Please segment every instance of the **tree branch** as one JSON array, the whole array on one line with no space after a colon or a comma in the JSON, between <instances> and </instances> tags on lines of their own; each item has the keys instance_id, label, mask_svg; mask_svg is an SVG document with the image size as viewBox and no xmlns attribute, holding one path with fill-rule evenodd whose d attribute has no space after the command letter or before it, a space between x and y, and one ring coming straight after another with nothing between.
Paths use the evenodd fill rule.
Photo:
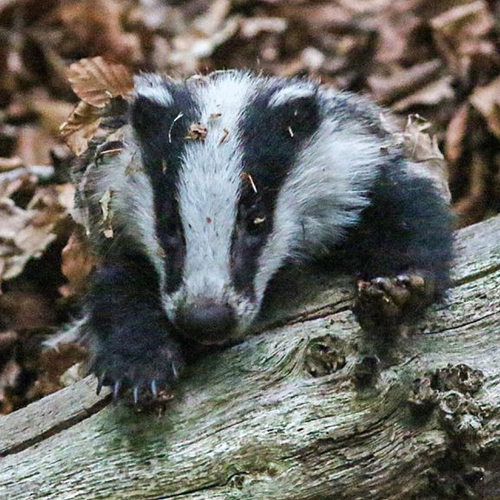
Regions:
<instances>
[{"instance_id":1,"label":"tree branch","mask_svg":"<svg viewBox=\"0 0 500 500\"><path fill-rule=\"evenodd\" d=\"M498 499L500 495L500 216L458 232L454 285L446 304L436 305L416 329L418 334L391 346L367 342L348 307L351 291L346 287L323 293L301 313L292 314L288 325L253 337L245 343L198 362L179 385L165 413L159 417L136 413L94 395L95 381L88 378L0 420L0 497L12 500L47 499L134 499L221 500L226 499L285 500L370 499L377 500L464 498Z\"/></svg>"}]
</instances>

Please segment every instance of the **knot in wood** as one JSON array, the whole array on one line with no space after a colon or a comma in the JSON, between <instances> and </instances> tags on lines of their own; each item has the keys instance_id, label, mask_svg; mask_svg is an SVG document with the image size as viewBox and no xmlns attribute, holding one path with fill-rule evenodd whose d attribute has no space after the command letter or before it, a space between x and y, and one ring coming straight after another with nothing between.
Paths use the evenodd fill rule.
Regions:
<instances>
[{"instance_id":1,"label":"knot in wood","mask_svg":"<svg viewBox=\"0 0 500 500\"><path fill-rule=\"evenodd\" d=\"M463 394L457 391L449 391L442 395L439 405L440 420L444 428L455 438L459 438L467 440L473 440L481 435L483 427L483 419L479 408L475 401Z\"/></svg>"},{"instance_id":2,"label":"knot in wood","mask_svg":"<svg viewBox=\"0 0 500 500\"><path fill-rule=\"evenodd\" d=\"M452 365L450 363L446 368L438 369L434 374L432 382L432 387L439 391L457 391L463 394L468 394L472 395L479 391L482 387L484 382L484 375L482 371L474 369L465 364Z\"/></svg>"},{"instance_id":3,"label":"knot in wood","mask_svg":"<svg viewBox=\"0 0 500 500\"><path fill-rule=\"evenodd\" d=\"M346 342L333 335L326 335L311 340L306 350L304 361L304 370L314 377L322 377L333 373L345 367L346 363L346 353L347 349Z\"/></svg>"},{"instance_id":4,"label":"knot in wood","mask_svg":"<svg viewBox=\"0 0 500 500\"><path fill-rule=\"evenodd\" d=\"M413 382L407 402L409 404L411 412L415 415L420 415L427 414L435 408L439 400L439 395L433 388L431 378L427 376L415 379Z\"/></svg>"},{"instance_id":5,"label":"knot in wood","mask_svg":"<svg viewBox=\"0 0 500 500\"><path fill-rule=\"evenodd\" d=\"M357 384L362 387L373 385L378 377L380 369L380 360L377 356L373 355L364 356L355 366L354 373Z\"/></svg>"}]
</instances>

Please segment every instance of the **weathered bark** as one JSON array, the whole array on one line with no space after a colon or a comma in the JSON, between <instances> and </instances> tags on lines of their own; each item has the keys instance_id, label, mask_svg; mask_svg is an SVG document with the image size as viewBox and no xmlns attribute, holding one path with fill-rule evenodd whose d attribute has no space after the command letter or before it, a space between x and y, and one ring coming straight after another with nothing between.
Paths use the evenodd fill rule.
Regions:
<instances>
[{"instance_id":1,"label":"weathered bark","mask_svg":"<svg viewBox=\"0 0 500 500\"><path fill-rule=\"evenodd\" d=\"M388 500L466 498L470 495L491 500L500 498L500 216L459 232L453 288L446 304L436 305L418 327L418 334L391 348L378 349L379 372L373 376L375 344L370 347L349 310L349 293L344 288L325 294L287 326L255 336L243 344L199 362L181 382L166 412L161 417L136 413L94 395L95 381L88 378L0 420L0 498L19 500L40 499L255 499L270 500L373 499Z\"/></svg>"}]
</instances>

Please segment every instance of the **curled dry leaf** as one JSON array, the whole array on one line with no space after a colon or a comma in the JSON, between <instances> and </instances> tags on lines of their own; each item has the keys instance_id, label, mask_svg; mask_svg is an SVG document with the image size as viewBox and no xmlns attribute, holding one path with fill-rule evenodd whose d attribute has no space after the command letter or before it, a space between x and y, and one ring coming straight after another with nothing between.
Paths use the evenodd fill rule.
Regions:
<instances>
[{"instance_id":1,"label":"curled dry leaf","mask_svg":"<svg viewBox=\"0 0 500 500\"><path fill-rule=\"evenodd\" d=\"M187 134L185 138L185 139L190 140L197 140L204 141L206 137L208 132L208 127L200 123L192 123L189 127Z\"/></svg>"},{"instance_id":2,"label":"curled dry leaf","mask_svg":"<svg viewBox=\"0 0 500 500\"><path fill-rule=\"evenodd\" d=\"M85 152L88 148L88 144L97 131L101 121L102 110L85 102L81 101L65 123L61 124L60 131L62 136L65 141L74 154L78 156Z\"/></svg>"},{"instance_id":3,"label":"curled dry leaf","mask_svg":"<svg viewBox=\"0 0 500 500\"><path fill-rule=\"evenodd\" d=\"M83 361L78 363L76 363L66 370L59 378L60 385L64 387L67 387L73 384L82 379L86 376L87 372L86 365Z\"/></svg>"},{"instance_id":4,"label":"curled dry leaf","mask_svg":"<svg viewBox=\"0 0 500 500\"><path fill-rule=\"evenodd\" d=\"M416 175L428 177L432 180L446 201L450 202L451 198L448 183L448 173L446 163L443 155L439 148L436 137L431 136L426 131L432 126L429 122L418 115L412 113L408 118L404 132L395 133L396 142L402 146L406 153L412 160L411 169Z\"/></svg>"},{"instance_id":5,"label":"curled dry leaf","mask_svg":"<svg viewBox=\"0 0 500 500\"><path fill-rule=\"evenodd\" d=\"M94 57L96 58L83 59L71 65L68 70L68 78L75 93L81 100L95 107L102 108L106 106L112 98L120 96L126 98L133 90L134 86L133 77L130 70L126 66L119 64L107 62L101 57Z\"/></svg>"},{"instance_id":6,"label":"curled dry leaf","mask_svg":"<svg viewBox=\"0 0 500 500\"><path fill-rule=\"evenodd\" d=\"M105 228L104 231L104 236L107 238L113 238L113 229L111 224L112 222L113 211L112 210L111 203L113 195L113 190L107 189L99 201L101 207L103 224Z\"/></svg>"},{"instance_id":7,"label":"curled dry leaf","mask_svg":"<svg viewBox=\"0 0 500 500\"><path fill-rule=\"evenodd\" d=\"M74 91L82 100L67 120L60 128L61 134L73 153L79 156L87 150L89 142L97 132L106 106L113 99L119 97L126 97L130 95L134 87L133 77L129 69L122 65L107 62L101 57L83 59L71 65L68 71L68 76Z\"/></svg>"}]
</instances>

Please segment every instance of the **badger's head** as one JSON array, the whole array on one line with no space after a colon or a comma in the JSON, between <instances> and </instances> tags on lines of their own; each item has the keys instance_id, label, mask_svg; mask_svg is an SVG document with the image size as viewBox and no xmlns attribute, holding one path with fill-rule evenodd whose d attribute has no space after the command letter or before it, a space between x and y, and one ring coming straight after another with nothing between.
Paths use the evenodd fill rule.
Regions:
<instances>
[{"instance_id":1,"label":"badger's head","mask_svg":"<svg viewBox=\"0 0 500 500\"><path fill-rule=\"evenodd\" d=\"M184 336L206 344L217 344L241 338L258 314L269 282L285 263L316 255L339 240L345 228L356 221L360 211L367 203L366 192L373 179L380 146L364 129L349 118L349 111L341 98L337 101L311 81L262 78L239 72L218 72L207 77L180 83L150 75L138 76L131 111L131 122L147 180L132 197L152 197L152 215L136 211L129 216L139 225L149 253L162 277L163 305L172 322Z\"/></svg>"}]
</instances>

